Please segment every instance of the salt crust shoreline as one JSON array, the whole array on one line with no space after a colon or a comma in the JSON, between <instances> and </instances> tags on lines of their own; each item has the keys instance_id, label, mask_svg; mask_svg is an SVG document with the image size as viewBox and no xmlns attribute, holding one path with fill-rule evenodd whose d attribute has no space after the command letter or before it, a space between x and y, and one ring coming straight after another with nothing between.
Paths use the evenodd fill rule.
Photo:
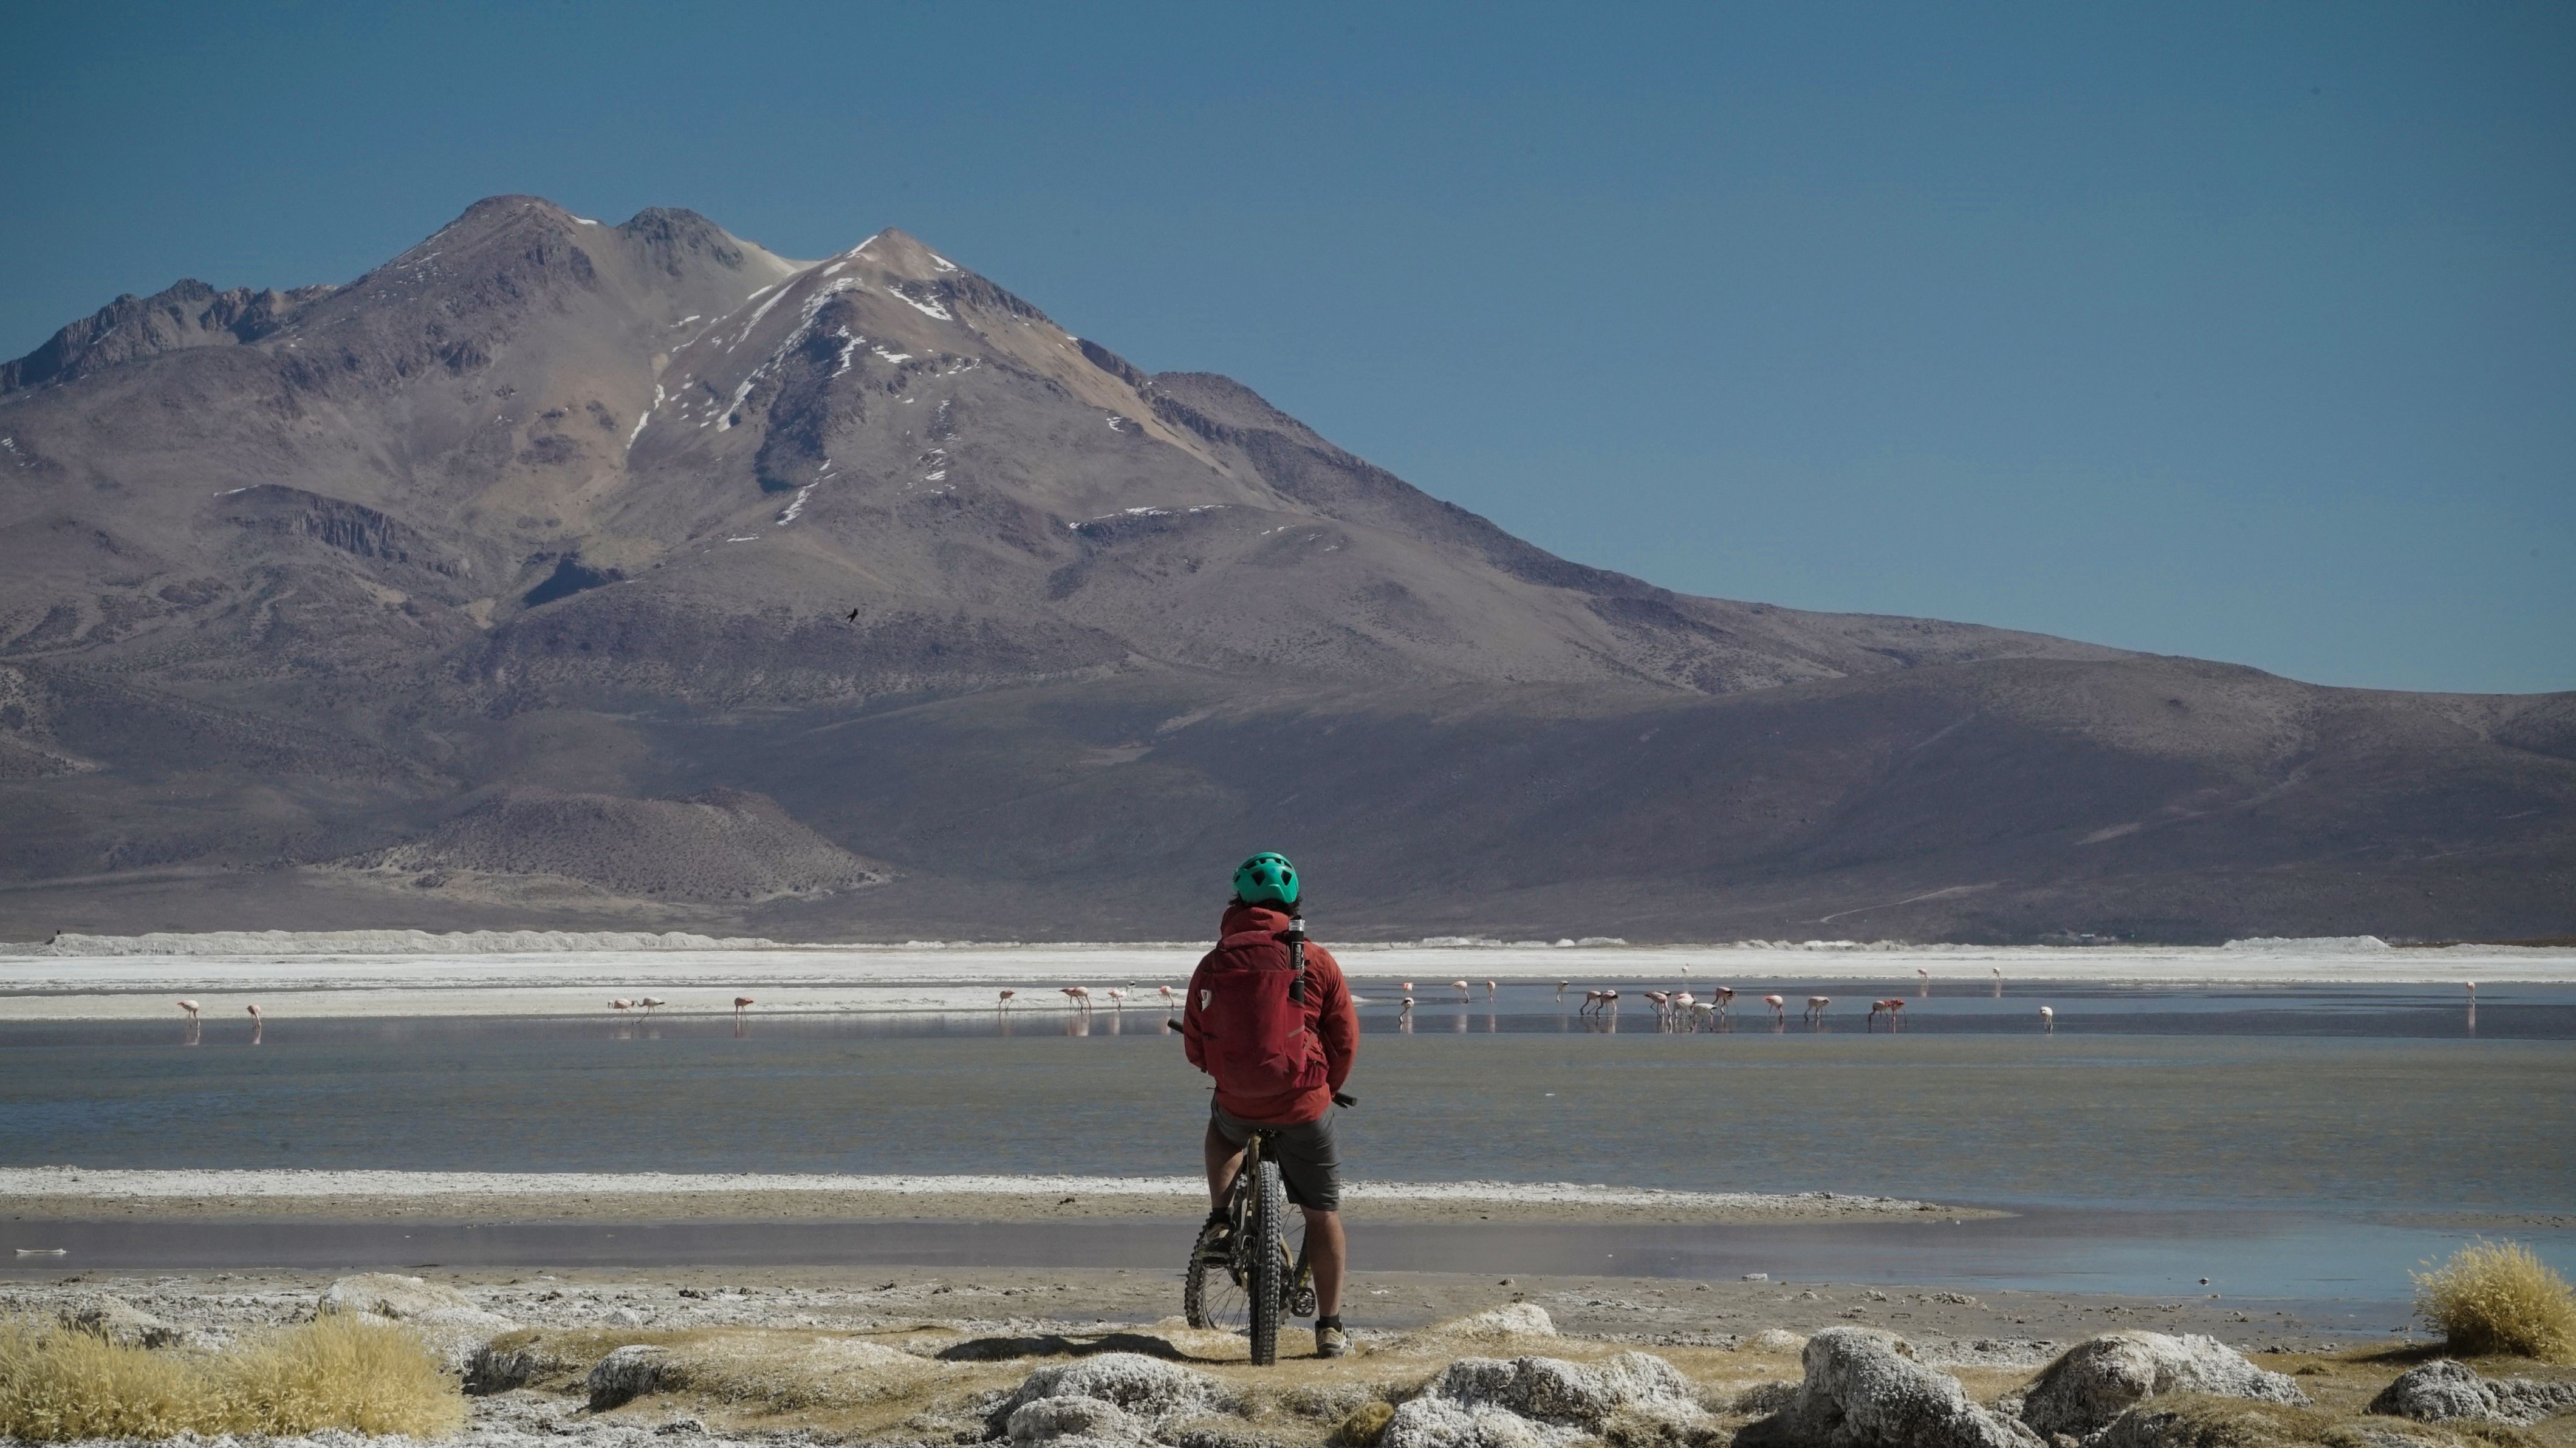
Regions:
<instances>
[{"instance_id":1,"label":"salt crust shoreline","mask_svg":"<svg viewBox=\"0 0 2576 1448\"><path fill-rule=\"evenodd\" d=\"M904 1196L1023 1196L1051 1194L1187 1199L1193 1206L1206 1190L1203 1178L1010 1175L944 1175L421 1172L353 1170L135 1170L45 1166L0 1169L0 1200L36 1197L101 1199L531 1197L772 1193L829 1193ZM1914 1200L1820 1192L1785 1194L1686 1192L1589 1184L1465 1181L1457 1182L1353 1182L1343 1189L1349 1199L1400 1202L1494 1202L1575 1206L1636 1206L1757 1213L1767 1211L1810 1213L1821 1207L1849 1214L1911 1214L1938 1209Z\"/></svg>"},{"instance_id":2,"label":"salt crust shoreline","mask_svg":"<svg viewBox=\"0 0 2576 1448\"><path fill-rule=\"evenodd\" d=\"M0 958L164 956L421 954L432 955L519 954L603 951L843 951L847 952L1189 950L1199 948L1190 941L1081 942L941 941L799 945L758 937L712 937L683 932L578 932L535 930L432 933L413 929L382 930L162 932L117 936L64 932L37 944L0 942ZM1742 950L1982 955L2024 948L1935 944L1921 945L1889 940L1813 939L1801 941L1742 940L1633 949L1702 952ZM1617 936L1509 941L1491 937L1439 936L1412 941L1348 943L1343 952L1422 950L1546 950L1631 949ZM2260 937L2230 941L2219 947L2134 947L2197 954L2211 949L2299 954L2373 954L2395 948L2376 936ZM2553 947L2472 946L2445 949L2520 951Z\"/></svg>"},{"instance_id":3,"label":"salt crust shoreline","mask_svg":"<svg viewBox=\"0 0 2576 1448\"><path fill-rule=\"evenodd\" d=\"M1105 1021L1115 1014L1109 989L1127 986L1127 1007L1141 1018L1164 1003L1158 987L1181 985L1204 947L1198 943L1021 945L791 946L674 936L570 936L540 932L438 938L412 932L348 932L309 936L87 937L119 948L66 956L60 946L0 946L0 1022L170 1018L175 997L199 998L237 1018L249 993L272 1019L601 1015L612 998L657 995L677 1014L727 1013L736 994L754 995L757 1015L994 1011L1000 990L1017 990L1016 1012L1068 1010L1059 986L1087 985ZM1528 985L1729 985L1754 996L1774 985L1835 981L1916 984L1918 970L1941 989L2087 984L2160 986L2576 984L2576 949L2472 946L2399 950L2366 937L2340 940L2238 942L2228 947L1967 947L1828 942L1636 947L1613 944L1334 944L1361 995L1385 1001L1399 981L1417 980L1428 1005L1456 1004L1442 993L1450 979ZM378 948L416 938L427 950ZM147 945L168 945L171 953L131 953Z\"/></svg>"}]
</instances>

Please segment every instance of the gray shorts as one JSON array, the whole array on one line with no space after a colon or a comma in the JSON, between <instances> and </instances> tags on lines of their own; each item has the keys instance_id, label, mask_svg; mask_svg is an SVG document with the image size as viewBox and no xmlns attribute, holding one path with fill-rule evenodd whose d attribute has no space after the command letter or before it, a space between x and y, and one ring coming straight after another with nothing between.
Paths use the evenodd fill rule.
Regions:
<instances>
[{"instance_id":1,"label":"gray shorts","mask_svg":"<svg viewBox=\"0 0 2576 1448\"><path fill-rule=\"evenodd\" d=\"M1339 1163L1330 1113L1311 1122L1283 1126L1244 1121L1211 1104L1212 1127L1231 1145L1242 1147L1256 1130L1270 1133L1269 1151L1280 1166L1287 1197L1294 1205L1320 1211L1338 1211Z\"/></svg>"}]
</instances>

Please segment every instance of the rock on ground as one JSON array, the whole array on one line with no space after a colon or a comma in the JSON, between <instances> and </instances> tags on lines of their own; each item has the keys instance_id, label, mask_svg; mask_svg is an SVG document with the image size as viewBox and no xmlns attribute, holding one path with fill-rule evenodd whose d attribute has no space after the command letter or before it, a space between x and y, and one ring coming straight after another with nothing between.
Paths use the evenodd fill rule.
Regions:
<instances>
[{"instance_id":1,"label":"rock on ground","mask_svg":"<svg viewBox=\"0 0 2576 1448\"><path fill-rule=\"evenodd\" d=\"M1036 1369L994 1410L992 1426L996 1434L1022 1445L1047 1444L1059 1448L1081 1448L1088 1443L1143 1443L1158 1425L1220 1406L1224 1395L1215 1379L1170 1362L1134 1353L1107 1353Z\"/></svg>"},{"instance_id":2,"label":"rock on ground","mask_svg":"<svg viewBox=\"0 0 2576 1448\"><path fill-rule=\"evenodd\" d=\"M1539 1357L1462 1359L1443 1368L1416 1398L1398 1407L1378 1440L1382 1448L1540 1448L1599 1431L1616 1415L1627 1414L1683 1426L1703 1418L1687 1380L1664 1359L1629 1351L1592 1366Z\"/></svg>"},{"instance_id":3,"label":"rock on ground","mask_svg":"<svg viewBox=\"0 0 2576 1448\"><path fill-rule=\"evenodd\" d=\"M1746 1426L1735 1439L1738 1448L2045 1448L2045 1441L2019 1421L1976 1405L1956 1379L1913 1361L1911 1346L1892 1334L1873 1329L1836 1326L1813 1335L1802 1352L1804 1379L1788 1408Z\"/></svg>"},{"instance_id":4,"label":"rock on ground","mask_svg":"<svg viewBox=\"0 0 2576 1448\"><path fill-rule=\"evenodd\" d=\"M479 1307L461 1291L416 1277L385 1273L369 1273L336 1279L316 1300L316 1314L358 1313L400 1322L416 1330L451 1371L466 1372L478 1351L494 1338L517 1328L515 1321Z\"/></svg>"},{"instance_id":5,"label":"rock on ground","mask_svg":"<svg viewBox=\"0 0 2576 1448\"><path fill-rule=\"evenodd\" d=\"M61 1327L94 1335L116 1345L143 1348L159 1348L187 1342L189 1333L108 1293L91 1293L72 1298L62 1303L55 1314Z\"/></svg>"},{"instance_id":6,"label":"rock on ground","mask_svg":"<svg viewBox=\"0 0 2576 1448\"><path fill-rule=\"evenodd\" d=\"M339 1278L321 1293L316 1306L321 1313L367 1313L402 1321L436 1313L482 1311L464 1292L414 1276L386 1273L368 1273Z\"/></svg>"},{"instance_id":7,"label":"rock on ground","mask_svg":"<svg viewBox=\"0 0 2576 1448\"><path fill-rule=\"evenodd\" d=\"M2142 1400L2162 1393L2189 1392L2293 1405L2310 1401L2290 1377L2261 1369L2214 1338L2198 1335L2175 1336L2143 1331L2124 1331L2090 1339L2067 1351L2019 1395L2018 1417L2040 1435L2068 1434L2079 1438L2102 1430Z\"/></svg>"},{"instance_id":8,"label":"rock on ground","mask_svg":"<svg viewBox=\"0 0 2576 1448\"><path fill-rule=\"evenodd\" d=\"M2568 1407L2576 1407L2576 1383L2545 1383L2523 1378L2492 1380L2480 1377L2472 1368L2453 1360L2438 1359L2409 1370L2387 1386L2368 1405L2369 1412L2427 1422L2485 1419L2523 1427Z\"/></svg>"},{"instance_id":9,"label":"rock on ground","mask_svg":"<svg viewBox=\"0 0 2576 1448\"><path fill-rule=\"evenodd\" d=\"M636 1397L659 1389L668 1363L668 1350L655 1345L635 1344L614 1348L593 1366L586 1378L590 1408L595 1411L616 1407Z\"/></svg>"}]
</instances>

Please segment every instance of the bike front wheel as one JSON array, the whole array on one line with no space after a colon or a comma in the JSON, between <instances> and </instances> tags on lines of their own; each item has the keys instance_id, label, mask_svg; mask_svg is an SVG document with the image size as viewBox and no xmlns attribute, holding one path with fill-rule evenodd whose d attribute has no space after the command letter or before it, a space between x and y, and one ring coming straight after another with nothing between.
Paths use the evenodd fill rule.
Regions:
<instances>
[{"instance_id":1,"label":"bike front wheel","mask_svg":"<svg viewBox=\"0 0 2576 1448\"><path fill-rule=\"evenodd\" d=\"M1229 1228L1221 1225L1205 1227L1193 1246L1185 1277L1184 1309L1190 1327L1232 1333L1245 1332L1250 1322L1250 1297L1234 1270Z\"/></svg>"},{"instance_id":2,"label":"bike front wheel","mask_svg":"<svg viewBox=\"0 0 2576 1448\"><path fill-rule=\"evenodd\" d=\"M1277 1361L1278 1339L1290 1289L1286 1234L1287 1204L1280 1169L1275 1161L1261 1160L1249 1226L1250 1269L1246 1285L1250 1298L1250 1354L1253 1365L1272 1365Z\"/></svg>"}]
</instances>

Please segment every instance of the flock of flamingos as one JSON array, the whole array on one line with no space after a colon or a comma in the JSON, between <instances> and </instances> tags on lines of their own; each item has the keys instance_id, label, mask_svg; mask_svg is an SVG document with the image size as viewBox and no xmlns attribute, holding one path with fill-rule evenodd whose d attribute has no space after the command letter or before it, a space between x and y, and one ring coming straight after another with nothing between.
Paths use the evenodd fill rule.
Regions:
<instances>
[{"instance_id":1,"label":"flock of flamingos","mask_svg":"<svg viewBox=\"0 0 2576 1448\"><path fill-rule=\"evenodd\" d=\"M1638 992L1653 1009L1657 1027L1694 1032L1730 1020L1738 992L1726 985L1713 985L1704 999L1687 988ZM1577 1016L1611 1019L1620 1011L1622 992L1612 988L1584 989ZM1906 998L1872 999L1864 1027L1873 1030L1883 1015L1891 1031L1901 1029ZM609 999L607 1009L617 1014L639 1013L647 1016L670 1003L659 997L644 995ZM1821 1028L1834 1002L1831 996L1806 996L1800 1021ZM1094 993L1084 985L1059 987L1069 1008L1086 1014L1095 1008ZM1757 998L1776 1027L1786 1026L1788 998L1775 993ZM1414 981L1400 982L1400 1029L1408 1030L1416 1002ZM1181 991L1164 984L1149 998L1168 1014L1180 1007ZM1123 1011L1135 985L1104 989L1099 993L1112 1011ZM182 998L175 1002L190 1027L192 1043L203 1007L197 1000ZM1473 982L1462 978L1447 983L1459 1006L1473 1003ZM252 1022L252 1044L258 1044L265 1022L261 1006L252 1002L244 1007ZM750 994L732 997L733 1014L739 1023L757 1002ZM998 990L998 1009L1007 1013L1018 1003L1019 990L1006 988ZM2036 1008L2040 1029L2053 1033L2056 1014L2050 1005ZM1929 997L1932 983L1929 971L1918 967L1918 999ZM2475 1023L2477 983L2465 981L2472 1027ZM1558 980L1554 999L1561 1004L1573 987L1573 981ZM1498 999L1498 981L1482 981L1488 1004ZM2002 995L2002 971L1995 966L1993 984L1995 996Z\"/></svg>"},{"instance_id":2,"label":"flock of flamingos","mask_svg":"<svg viewBox=\"0 0 2576 1448\"><path fill-rule=\"evenodd\" d=\"M1638 992L1653 1009L1657 1026L1688 1031L1715 1027L1731 1018L1738 992L1726 985L1713 985L1704 999L1686 987ZM1584 989L1577 1015L1598 1018L1615 1017L1621 1008L1622 992L1613 988ZM1871 1000L1864 1028L1874 1030L1882 1016L1892 1031L1900 1028L1907 1002L1902 996ZM609 999L607 1008L616 1014L639 1013L647 1016L670 1003L660 997L644 995ZM1834 1002L1831 996L1806 996L1800 1020L1815 1027L1823 1025ZM1095 1008L1094 992L1087 986L1059 987L1069 1008L1086 1013ZM1777 993L1757 998L1775 1025L1785 1025L1789 999ZM1414 981L1401 982L1399 1021L1408 1024L1416 1003ZM1171 985L1158 986L1153 999L1166 1013L1178 1008L1182 994ZM1133 983L1125 988L1104 988L1099 994L1113 1012L1125 1009ZM1461 978L1447 983L1461 1006L1472 1002L1474 982ZM202 1006L194 999L179 999L176 1004L192 1028L198 1023ZM732 997L733 1014L740 1021L757 1002L750 994ZM997 1008L1007 1013L1018 1003L1018 989L999 989ZM252 1020L254 1043L264 1023L261 1007L255 1003L244 1006ZM2049 1005L2037 1007L2042 1030L2053 1031L2055 1012ZM1919 998L1931 995L1931 980L1928 970L1918 968ZM1561 1004L1574 986L1570 980L1557 981L1555 999ZM1497 1000L1498 981L1482 981L1487 1003ZM2001 995L2002 973L1993 967L1995 994ZM2474 1004L2476 985L2467 983Z\"/></svg>"},{"instance_id":3,"label":"flock of flamingos","mask_svg":"<svg viewBox=\"0 0 2576 1448\"><path fill-rule=\"evenodd\" d=\"M1737 991L1717 984L1704 1000L1686 988L1640 991L1654 1011L1658 1026L1692 1031L1731 1019ZM1617 1015L1623 995L1618 989L1584 989L1578 1016L1607 1017ZM1891 1031L1900 1028L1907 1001L1900 996L1871 1001L1864 1029L1874 1029L1883 1015ZM1806 996L1801 1022L1822 1026L1833 1004L1832 996ZM1094 1009L1093 992L1086 986L1059 987L1071 1008L1086 1012ZM1758 998L1776 1025L1785 1025L1788 998L1768 993ZM1408 1021L1417 1003L1414 981L1401 982L1399 1019ZM1473 982L1462 978L1448 983L1460 1005L1473 1003ZM1106 988L1100 994L1112 1010L1122 1010L1133 984L1126 989ZM1170 984L1156 988L1160 1006L1168 1012L1178 1004L1180 994ZM1012 1010L1020 993L1012 988L998 991L998 1009ZM2044 1004L2037 1009L2042 1030L2053 1031L2055 1011ZM1932 992L1929 970L1917 968L1920 998ZM1574 984L1567 979L1556 983L1555 999L1562 1004ZM1488 1003L1497 1000L1499 982L1489 979L1482 982ZM2002 973L1999 967L1993 968L1996 995L2001 995Z\"/></svg>"}]
</instances>

